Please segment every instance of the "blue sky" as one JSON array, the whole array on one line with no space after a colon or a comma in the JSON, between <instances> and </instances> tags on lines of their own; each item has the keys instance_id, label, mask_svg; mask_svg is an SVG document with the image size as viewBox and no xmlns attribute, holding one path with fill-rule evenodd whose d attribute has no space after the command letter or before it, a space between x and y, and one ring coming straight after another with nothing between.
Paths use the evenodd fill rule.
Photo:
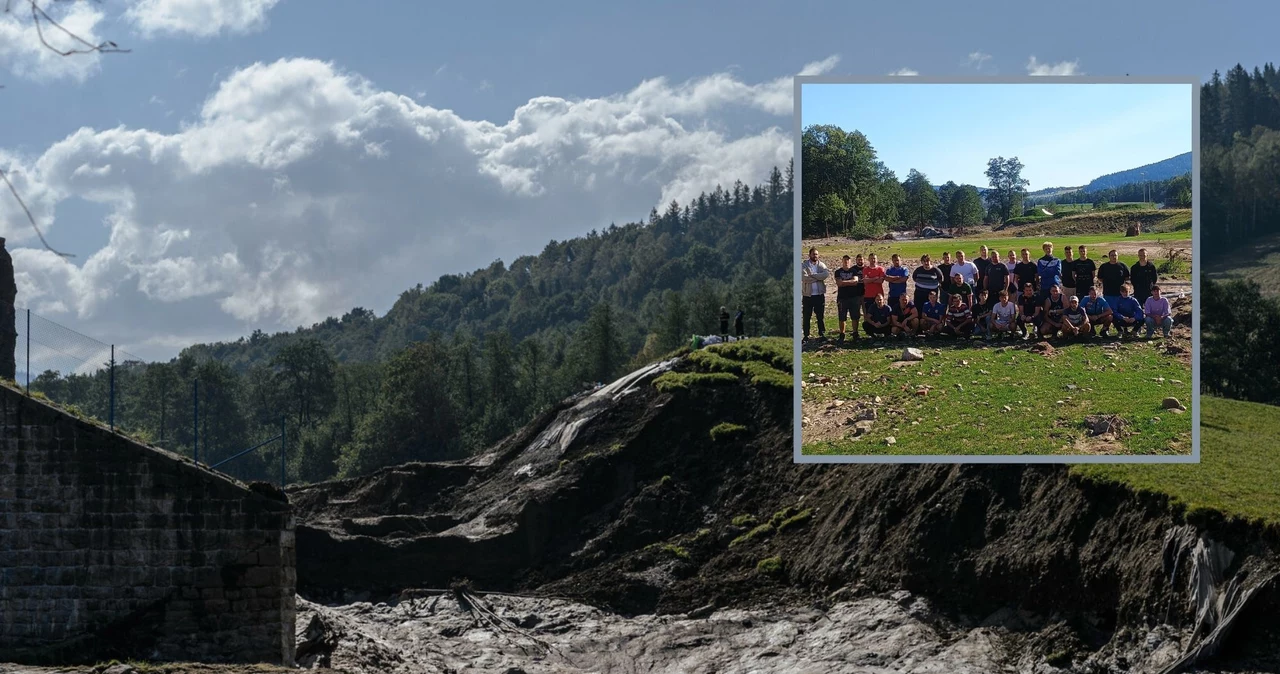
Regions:
<instances>
[{"instance_id":1,"label":"blue sky","mask_svg":"<svg viewBox=\"0 0 1280 674\"><path fill-rule=\"evenodd\" d=\"M1274 2L1077 2L1068 11L1049 3L1001 2L911 4L827 2L435 3L401 0L362 4L333 0L40 0L69 27L92 41L113 40L132 53L57 58L38 45L27 12L0 15L0 127L0 168L10 172L54 248L76 254L67 260L43 250L12 198L0 198L0 235L7 237L19 279L20 301L51 319L145 357L169 357L189 343L303 326L360 305L384 313L404 288L543 249L546 242L641 218L654 206L738 180L759 182L791 156L791 75L879 75L907 70L929 75L1132 74L1207 76L1240 62L1251 68L1275 57L1273 27L1280 19Z\"/></svg>"},{"instance_id":2,"label":"blue sky","mask_svg":"<svg viewBox=\"0 0 1280 674\"><path fill-rule=\"evenodd\" d=\"M950 180L985 187L987 161L995 156L1018 157L1025 167L1021 175L1030 181L1029 191L1051 187L1082 186L1099 176L1156 162L1193 149L1192 104L1199 92L1184 84L1035 84L937 84L915 83L869 84L802 84L802 125L829 124L865 133L881 160L903 180L911 168L921 171L936 185Z\"/></svg>"}]
</instances>

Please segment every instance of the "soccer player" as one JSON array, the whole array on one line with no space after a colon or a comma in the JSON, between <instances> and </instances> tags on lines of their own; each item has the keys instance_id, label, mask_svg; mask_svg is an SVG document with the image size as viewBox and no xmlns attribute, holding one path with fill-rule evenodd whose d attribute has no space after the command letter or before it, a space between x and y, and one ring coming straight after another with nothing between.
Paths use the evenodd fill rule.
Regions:
<instances>
[{"instance_id":1,"label":"soccer player","mask_svg":"<svg viewBox=\"0 0 1280 674\"><path fill-rule=\"evenodd\" d=\"M864 313L872 309L876 302L875 298L879 295L883 295L886 275L885 269L879 265L876 253L871 253L868 257L868 263L864 265L862 277L864 289Z\"/></svg>"},{"instance_id":2,"label":"soccer player","mask_svg":"<svg viewBox=\"0 0 1280 674\"><path fill-rule=\"evenodd\" d=\"M929 255L925 254L920 258L921 264L912 271L912 279L915 283L914 302L921 309L929 300L931 293L938 290L944 279L943 273L938 267L934 266Z\"/></svg>"},{"instance_id":3,"label":"soccer player","mask_svg":"<svg viewBox=\"0 0 1280 674\"><path fill-rule=\"evenodd\" d=\"M988 335L988 340L995 336L1002 338L1012 334L1018 313L1018 306L1009 299L1010 292L1006 289L1000 291L998 302L991 307L990 320Z\"/></svg>"},{"instance_id":4,"label":"soccer player","mask_svg":"<svg viewBox=\"0 0 1280 674\"><path fill-rule=\"evenodd\" d=\"M874 338L887 337L891 332L891 311L886 303L884 293L879 293L872 300L872 304L866 308L864 317L863 328L867 335Z\"/></svg>"},{"instance_id":5,"label":"soccer player","mask_svg":"<svg viewBox=\"0 0 1280 674\"><path fill-rule=\"evenodd\" d=\"M1015 271L1017 266L1017 258L1014 250L1010 249L1007 254L1007 259L1005 263L1006 268L1009 274L1009 284L1008 288L1010 297L1016 296L1019 285L1016 279Z\"/></svg>"},{"instance_id":6,"label":"soccer player","mask_svg":"<svg viewBox=\"0 0 1280 674\"><path fill-rule=\"evenodd\" d=\"M1019 310L1017 320L1019 331L1024 340L1028 339L1032 329L1038 329L1043 309L1043 304L1035 290L1032 283L1026 283L1023 287L1023 292L1018 301Z\"/></svg>"},{"instance_id":7,"label":"soccer player","mask_svg":"<svg viewBox=\"0 0 1280 674\"><path fill-rule=\"evenodd\" d=\"M978 290L977 297L973 303L971 309L974 325L973 330L975 336L981 336L986 335L989 324L990 305L988 301L989 292L985 289Z\"/></svg>"},{"instance_id":8,"label":"soccer player","mask_svg":"<svg viewBox=\"0 0 1280 674\"><path fill-rule=\"evenodd\" d=\"M1079 245L1078 250L1079 255L1074 265L1075 279L1074 284L1075 292L1081 299L1082 303L1088 300L1091 288L1095 285L1096 267L1096 262L1088 257L1086 245Z\"/></svg>"},{"instance_id":9,"label":"soccer player","mask_svg":"<svg viewBox=\"0 0 1280 674\"><path fill-rule=\"evenodd\" d=\"M920 308L920 334L936 335L943 326L947 307L939 299L938 290L930 291L928 299Z\"/></svg>"},{"instance_id":10,"label":"soccer player","mask_svg":"<svg viewBox=\"0 0 1280 674\"><path fill-rule=\"evenodd\" d=\"M1073 257L1073 247L1068 245L1065 249L1061 265L1062 286L1061 291L1064 298L1064 303L1070 297L1075 295L1075 261Z\"/></svg>"},{"instance_id":11,"label":"soccer player","mask_svg":"<svg viewBox=\"0 0 1280 674\"><path fill-rule=\"evenodd\" d=\"M1063 311L1062 320L1060 326L1064 337L1077 337L1092 333L1092 328L1089 322L1087 314L1080 305L1078 296L1073 295L1068 298L1068 303Z\"/></svg>"},{"instance_id":12,"label":"soccer player","mask_svg":"<svg viewBox=\"0 0 1280 674\"><path fill-rule=\"evenodd\" d=\"M1133 296L1140 302L1145 302L1151 295L1151 290L1158 280L1158 274L1156 266L1148 260L1146 249L1138 249L1138 262L1129 268L1130 276L1129 280L1133 287Z\"/></svg>"},{"instance_id":13,"label":"soccer player","mask_svg":"<svg viewBox=\"0 0 1280 674\"><path fill-rule=\"evenodd\" d=\"M1010 283L1009 279L1010 273L1007 267L1002 263L996 261L988 266L986 277L986 289L988 293L988 298L987 307L990 308L998 301L1000 292L1008 290Z\"/></svg>"},{"instance_id":14,"label":"soccer player","mask_svg":"<svg viewBox=\"0 0 1280 674\"><path fill-rule=\"evenodd\" d=\"M950 281L952 275L951 271L954 266L950 256L950 252L943 251L941 262L937 265L943 276L943 285L940 286L939 295L940 300L945 306L949 304L948 295L946 291L945 284Z\"/></svg>"},{"instance_id":15,"label":"soccer player","mask_svg":"<svg viewBox=\"0 0 1280 674\"><path fill-rule=\"evenodd\" d=\"M972 315L968 305L964 303L960 295L952 295L946 314L945 322L942 332L947 335L968 337L973 328Z\"/></svg>"},{"instance_id":16,"label":"soccer player","mask_svg":"<svg viewBox=\"0 0 1280 674\"><path fill-rule=\"evenodd\" d=\"M902 265L900 255L895 253L891 257L892 264L886 271L886 278L889 284L888 299L888 304L892 307L897 307L897 298L907 293L907 283L910 276L910 272L906 267Z\"/></svg>"},{"instance_id":17,"label":"soccer player","mask_svg":"<svg viewBox=\"0 0 1280 674\"><path fill-rule=\"evenodd\" d=\"M1114 312L1105 299L1101 297L1098 287L1090 287L1090 294L1084 306L1090 324L1094 329L1101 328L1100 333L1103 338L1108 337L1110 328L1113 322Z\"/></svg>"},{"instance_id":18,"label":"soccer player","mask_svg":"<svg viewBox=\"0 0 1280 674\"><path fill-rule=\"evenodd\" d=\"M916 336L920 322L917 307L905 293L897 297L890 316L891 332L893 336L906 337Z\"/></svg>"},{"instance_id":19,"label":"soccer player","mask_svg":"<svg viewBox=\"0 0 1280 674\"><path fill-rule=\"evenodd\" d=\"M950 305L950 297L954 295L959 295L966 306L971 302L972 298L973 288L968 284L964 282L961 273L957 272L953 272L950 282L946 283L942 286L942 290L948 297L948 308Z\"/></svg>"},{"instance_id":20,"label":"soccer player","mask_svg":"<svg viewBox=\"0 0 1280 674\"><path fill-rule=\"evenodd\" d=\"M956 262L951 269L951 274L960 273L965 283L969 284L970 287L977 287L976 284L978 273L978 269L974 263L966 261L964 252L959 250L956 253Z\"/></svg>"},{"instance_id":21,"label":"soccer player","mask_svg":"<svg viewBox=\"0 0 1280 674\"><path fill-rule=\"evenodd\" d=\"M816 248L810 248L808 260L802 263L802 286L803 332L804 340L809 340L811 332L811 319L816 313L818 335L820 339L825 337L824 310L826 283L829 273L825 263L821 262Z\"/></svg>"},{"instance_id":22,"label":"soccer player","mask_svg":"<svg viewBox=\"0 0 1280 674\"><path fill-rule=\"evenodd\" d=\"M1121 286L1120 294L1114 306L1114 324L1122 338L1135 336L1139 327L1144 323L1144 314L1141 304L1131 296L1131 286L1127 283Z\"/></svg>"},{"instance_id":23,"label":"soccer player","mask_svg":"<svg viewBox=\"0 0 1280 674\"><path fill-rule=\"evenodd\" d=\"M1013 271L1016 278L1016 288L1025 288L1028 284L1032 285L1033 290L1038 290L1038 284L1039 278L1037 264L1031 260L1029 249L1023 248L1021 251L1021 259L1015 266Z\"/></svg>"},{"instance_id":24,"label":"soccer player","mask_svg":"<svg viewBox=\"0 0 1280 674\"><path fill-rule=\"evenodd\" d=\"M1129 281L1130 273L1128 267L1123 263L1119 262L1117 251L1113 249L1108 254L1108 261L1099 266L1097 273L1099 279L1102 283L1103 289L1102 295L1109 305L1115 307L1120 299L1120 288Z\"/></svg>"},{"instance_id":25,"label":"soccer player","mask_svg":"<svg viewBox=\"0 0 1280 674\"><path fill-rule=\"evenodd\" d=\"M1051 338L1057 335L1061 329L1063 320L1064 302L1060 286L1055 285L1050 288L1050 294L1043 306L1044 310L1040 324L1040 338Z\"/></svg>"},{"instance_id":26,"label":"soccer player","mask_svg":"<svg viewBox=\"0 0 1280 674\"><path fill-rule=\"evenodd\" d=\"M839 332L838 342L844 342L846 334L846 320L852 318L852 337L856 339L858 335L857 327L860 317L862 301L860 290L860 271L853 266L851 257L847 254L842 257L842 266L836 269L833 274L837 288L837 301Z\"/></svg>"},{"instance_id":27,"label":"soccer player","mask_svg":"<svg viewBox=\"0 0 1280 674\"><path fill-rule=\"evenodd\" d=\"M1156 327L1160 326L1164 338L1170 338L1172 325L1171 307L1168 299L1161 296L1161 288L1157 285L1151 285L1151 295L1145 302L1143 306L1146 328L1146 339L1150 339Z\"/></svg>"},{"instance_id":28,"label":"soccer player","mask_svg":"<svg viewBox=\"0 0 1280 674\"><path fill-rule=\"evenodd\" d=\"M1052 288L1058 287L1061 282L1063 271L1062 261L1053 256L1053 243L1045 242L1042 246L1044 255L1037 260L1037 270L1039 281L1040 298L1042 302L1048 299Z\"/></svg>"}]
</instances>

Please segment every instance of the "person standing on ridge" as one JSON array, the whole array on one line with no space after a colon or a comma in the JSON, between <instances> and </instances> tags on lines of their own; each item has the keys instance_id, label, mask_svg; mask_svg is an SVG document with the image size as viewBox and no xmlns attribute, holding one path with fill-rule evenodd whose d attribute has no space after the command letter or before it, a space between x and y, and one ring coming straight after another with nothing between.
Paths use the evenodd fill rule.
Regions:
<instances>
[{"instance_id":1,"label":"person standing on ridge","mask_svg":"<svg viewBox=\"0 0 1280 674\"><path fill-rule=\"evenodd\" d=\"M734 330L734 336L740 339L744 337L744 310L739 306L733 320Z\"/></svg>"},{"instance_id":2,"label":"person standing on ridge","mask_svg":"<svg viewBox=\"0 0 1280 674\"><path fill-rule=\"evenodd\" d=\"M722 338L727 338L729 331L729 327L730 315L725 306L720 307L719 319L720 329L719 333Z\"/></svg>"}]
</instances>

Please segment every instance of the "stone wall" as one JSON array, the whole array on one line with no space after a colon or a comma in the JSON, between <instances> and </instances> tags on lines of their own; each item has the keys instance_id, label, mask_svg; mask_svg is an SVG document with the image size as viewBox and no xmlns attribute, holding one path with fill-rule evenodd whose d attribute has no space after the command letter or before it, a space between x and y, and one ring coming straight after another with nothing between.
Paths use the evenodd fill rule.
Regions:
<instances>
[{"instance_id":1,"label":"stone wall","mask_svg":"<svg viewBox=\"0 0 1280 674\"><path fill-rule=\"evenodd\" d=\"M118 658L219 662L293 663L295 635L295 565L294 516L282 492L265 485L244 486L171 453L147 447L0 385L0 620L0 662L79 662Z\"/></svg>"}]
</instances>

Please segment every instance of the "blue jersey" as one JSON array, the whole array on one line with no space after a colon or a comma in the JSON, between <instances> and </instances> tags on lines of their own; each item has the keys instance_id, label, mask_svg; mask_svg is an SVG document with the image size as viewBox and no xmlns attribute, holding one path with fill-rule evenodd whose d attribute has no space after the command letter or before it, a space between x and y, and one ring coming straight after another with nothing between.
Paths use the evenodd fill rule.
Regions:
<instances>
[{"instance_id":1,"label":"blue jersey","mask_svg":"<svg viewBox=\"0 0 1280 674\"><path fill-rule=\"evenodd\" d=\"M947 308L947 305L941 302L930 302L926 301L923 305L922 312L924 316L933 319L941 319L945 313Z\"/></svg>"},{"instance_id":2,"label":"blue jersey","mask_svg":"<svg viewBox=\"0 0 1280 674\"><path fill-rule=\"evenodd\" d=\"M1110 305L1100 296L1096 298L1091 298L1082 304L1087 314L1093 316L1100 315L1106 312Z\"/></svg>"},{"instance_id":3,"label":"blue jersey","mask_svg":"<svg viewBox=\"0 0 1280 674\"><path fill-rule=\"evenodd\" d=\"M1120 298L1114 311L1122 316L1130 318L1135 318L1141 320L1145 317L1141 305L1136 298L1129 296Z\"/></svg>"},{"instance_id":4,"label":"blue jersey","mask_svg":"<svg viewBox=\"0 0 1280 674\"><path fill-rule=\"evenodd\" d=\"M1048 255L1037 259L1037 269L1039 276L1042 290L1047 292L1048 288L1061 283L1062 271L1062 260Z\"/></svg>"},{"instance_id":5,"label":"blue jersey","mask_svg":"<svg viewBox=\"0 0 1280 674\"><path fill-rule=\"evenodd\" d=\"M907 279L909 277L910 271L904 266L890 266L886 271L886 277ZM888 297L891 299L905 294L907 289L907 283L889 283L889 292ZM895 302L890 306L896 306Z\"/></svg>"}]
</instances>

